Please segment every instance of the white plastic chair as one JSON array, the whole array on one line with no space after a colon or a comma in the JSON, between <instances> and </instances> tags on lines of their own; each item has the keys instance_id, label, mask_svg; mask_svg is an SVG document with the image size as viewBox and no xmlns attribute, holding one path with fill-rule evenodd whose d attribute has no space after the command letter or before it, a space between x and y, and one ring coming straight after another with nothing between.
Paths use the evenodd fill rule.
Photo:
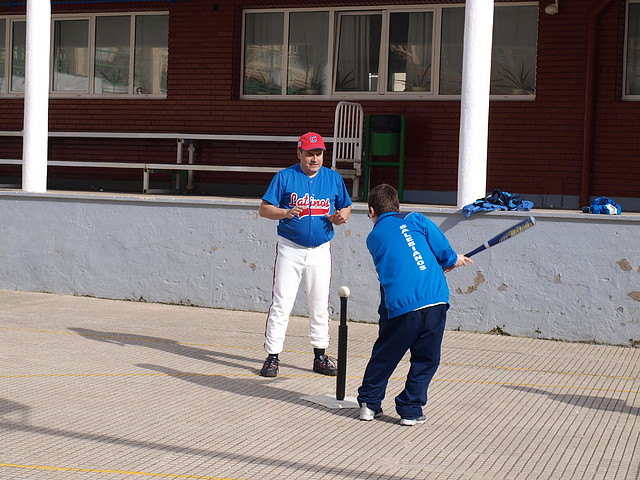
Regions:
<instances>
[{"instance_id":1,"label":"white plastic chair","mask_svg":"<svg viewBox=\"0 0 640 480\"><path fill-rule=\"evenodd\" d=\"M340 173L343 178L349 178L353 180L352 196L356 199L359 195L359 185L362 172L363 134L363 127L364 115L362 106L360 104L346 101L341 101L337 104L335 112L332 169Z\"/></svg>"}]
</instances>

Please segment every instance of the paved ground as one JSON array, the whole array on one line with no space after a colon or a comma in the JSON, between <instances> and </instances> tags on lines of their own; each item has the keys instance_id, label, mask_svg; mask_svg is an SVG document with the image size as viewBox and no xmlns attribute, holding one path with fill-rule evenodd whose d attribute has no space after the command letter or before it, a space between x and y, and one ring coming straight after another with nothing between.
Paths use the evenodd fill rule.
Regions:
<instances>
[{"instance_id":1,"label":"paved ground","mask_svg":"<svg viewBox=\"0 0 640 480\"><path fill-rule=\"evenodd\" d=\"M257 375L265 354L262 350L264 314L0 290L0 480L132 480L155 477L164 478L272 480L423 479L638 479L640 475L640 349L569 343L447 331L442 364L431 387L427 424L415 427L400 427L392 399L400 391L408 363L404 360L390 383L383 416L371 422L359 422L356 409L331 409L302 399L303 395L335 396L336 379L313 374L305 319L292 318L279 377L270 380ZM354 397L377 331L375 324L350 324L346 394ZM330 352L336 356L338 322L332 322L334 344Z\"/></svg>"}]
</instances>

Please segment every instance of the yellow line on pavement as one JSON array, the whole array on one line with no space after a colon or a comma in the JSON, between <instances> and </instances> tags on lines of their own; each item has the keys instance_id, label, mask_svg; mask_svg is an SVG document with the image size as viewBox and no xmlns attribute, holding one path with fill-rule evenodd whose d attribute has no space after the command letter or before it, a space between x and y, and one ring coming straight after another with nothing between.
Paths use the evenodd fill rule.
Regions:
<instances>
[{"instance_id":1,"label":"yellow line on pavement","mask_svg":"<svg viewBox=\"0 0 640 480\"><path fill-rule=\"evenodd\" d=\"M200 376L223 377L237 377L254 376L256 375L238 374L234 374L228 373L224 374L196 373L184 372L182 373L88 373L84 374L80 373L76 374L37 374L15 375L0 375L0 378L47 378L70 377L124 377L147 376ZM302 375L299 377L311 377L316 375ZM287 377L287 375L278 375L283 377Z\"/></svg>"},{"instance_id":2,"label":"yellow line on pavement","mask_svg":"<svg viewBox=\"0 0 640 480\"><path fill-rule=\"evenodd\" d=\"M103 338L121 340L132 340L142 342L165 343L178 345L197 346L212 347L256 350L263 351L263 347L247 347L209 344L201 343L179 342L174 340L155 338L144 338L133 336L94 334L90 334L73 332L53 331L34 329L17 328L0 326L1 329L18 331L22 331L40 333L50 333L55 334L77 336L95 338Z\"/></svg>"},{"instance_id":3,"label":"yellow line on pavement","mask_svg":"<svg viewBox=\"0 0 640 480\"><path fill-rule=\"evenodd\" d=\"M0 375L0 378L45 378L50 377L54 378L61 377L124 377L147 376L189 377L190 376L213 377L250 377L255 378L256 374L228 374L196 373L184 372L182 373L140 373L102 374L50 374L28 375ZM542 388L557 388L598 391L640 394L640 390L629 390L613 389L583 386L574 386L521 383L487 381L435 378L431 381L437 382L458 383L481 384L504 386L535 387ZM308 378L315 377L318 375L287 375L279 374L278 377L287 378ZM406 380L406 377L391 377L390 380ZM362 379L362 376L348 376L345 378L356 379Z\"/></svg>"},{"instance_id":4,"label":"yellow line on pavement","mask_svg":"<svg viewBox=\"0 0 640 480\"><path fill-rule=\"evenodd\" d=\"M132 475L143 476L188 479L211 480L241 480L222 477L201 476L193 475L167 474L144 472L97 469L72 468L68 467L38 466L34 465L24 465L0 463L0 467L4 467L37 470L60 471L92 473L103 473Z\"/></svg>"}]
</instances>

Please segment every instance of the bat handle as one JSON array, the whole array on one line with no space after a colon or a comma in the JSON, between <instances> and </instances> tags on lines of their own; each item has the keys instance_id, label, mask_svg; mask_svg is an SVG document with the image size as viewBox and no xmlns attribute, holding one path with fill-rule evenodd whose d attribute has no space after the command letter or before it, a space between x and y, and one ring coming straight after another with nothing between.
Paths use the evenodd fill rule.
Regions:
<instances>
[{"instance_id":1,"label":"bat handle","mask_svg":"<svg viewBox=\"0 0 640 480\"><path fill-rule=\"evenodd\" d=\"M487 247L484 245L482 245L480 246L466 254L463 256L470 257L486 249Z\"/></svg>"}]
</instances>

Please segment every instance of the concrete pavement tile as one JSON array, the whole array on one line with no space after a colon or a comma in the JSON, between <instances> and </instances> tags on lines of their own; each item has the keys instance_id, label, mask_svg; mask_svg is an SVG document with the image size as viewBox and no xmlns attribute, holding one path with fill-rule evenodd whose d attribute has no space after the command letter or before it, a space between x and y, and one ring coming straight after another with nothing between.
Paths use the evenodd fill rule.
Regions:
<instances>
[{"instance_id":1,"label":"concrete pavement tile","mask_svg":"<svg viewBox=\"0 0 640 480\"><path fill-rule=\"evenodd\" d=\"M154 475L168 478L273 479L471 479L562 479L566 478L636 480L640 474L640 350L627 347L580 344L447 331L443 346L443 362L430 388L426 425L401 428L392 401L401 390L409 363L405 357L390 380L382 416L371 422L359 422L356 410L331 410L306 402L299 397L335 392L335 379L311 372L312 357L305 318L291 318L280 375L272 380L257 375L265 355L262 348L265 314L0 290L0 381L3 387L0 396L0 480L139 479ZM349 324L347 395L355 395L377 332L375 324ZM337 322L330 323L334 342L329 353L336 356Z\"/></svg>"}]
</instances>

